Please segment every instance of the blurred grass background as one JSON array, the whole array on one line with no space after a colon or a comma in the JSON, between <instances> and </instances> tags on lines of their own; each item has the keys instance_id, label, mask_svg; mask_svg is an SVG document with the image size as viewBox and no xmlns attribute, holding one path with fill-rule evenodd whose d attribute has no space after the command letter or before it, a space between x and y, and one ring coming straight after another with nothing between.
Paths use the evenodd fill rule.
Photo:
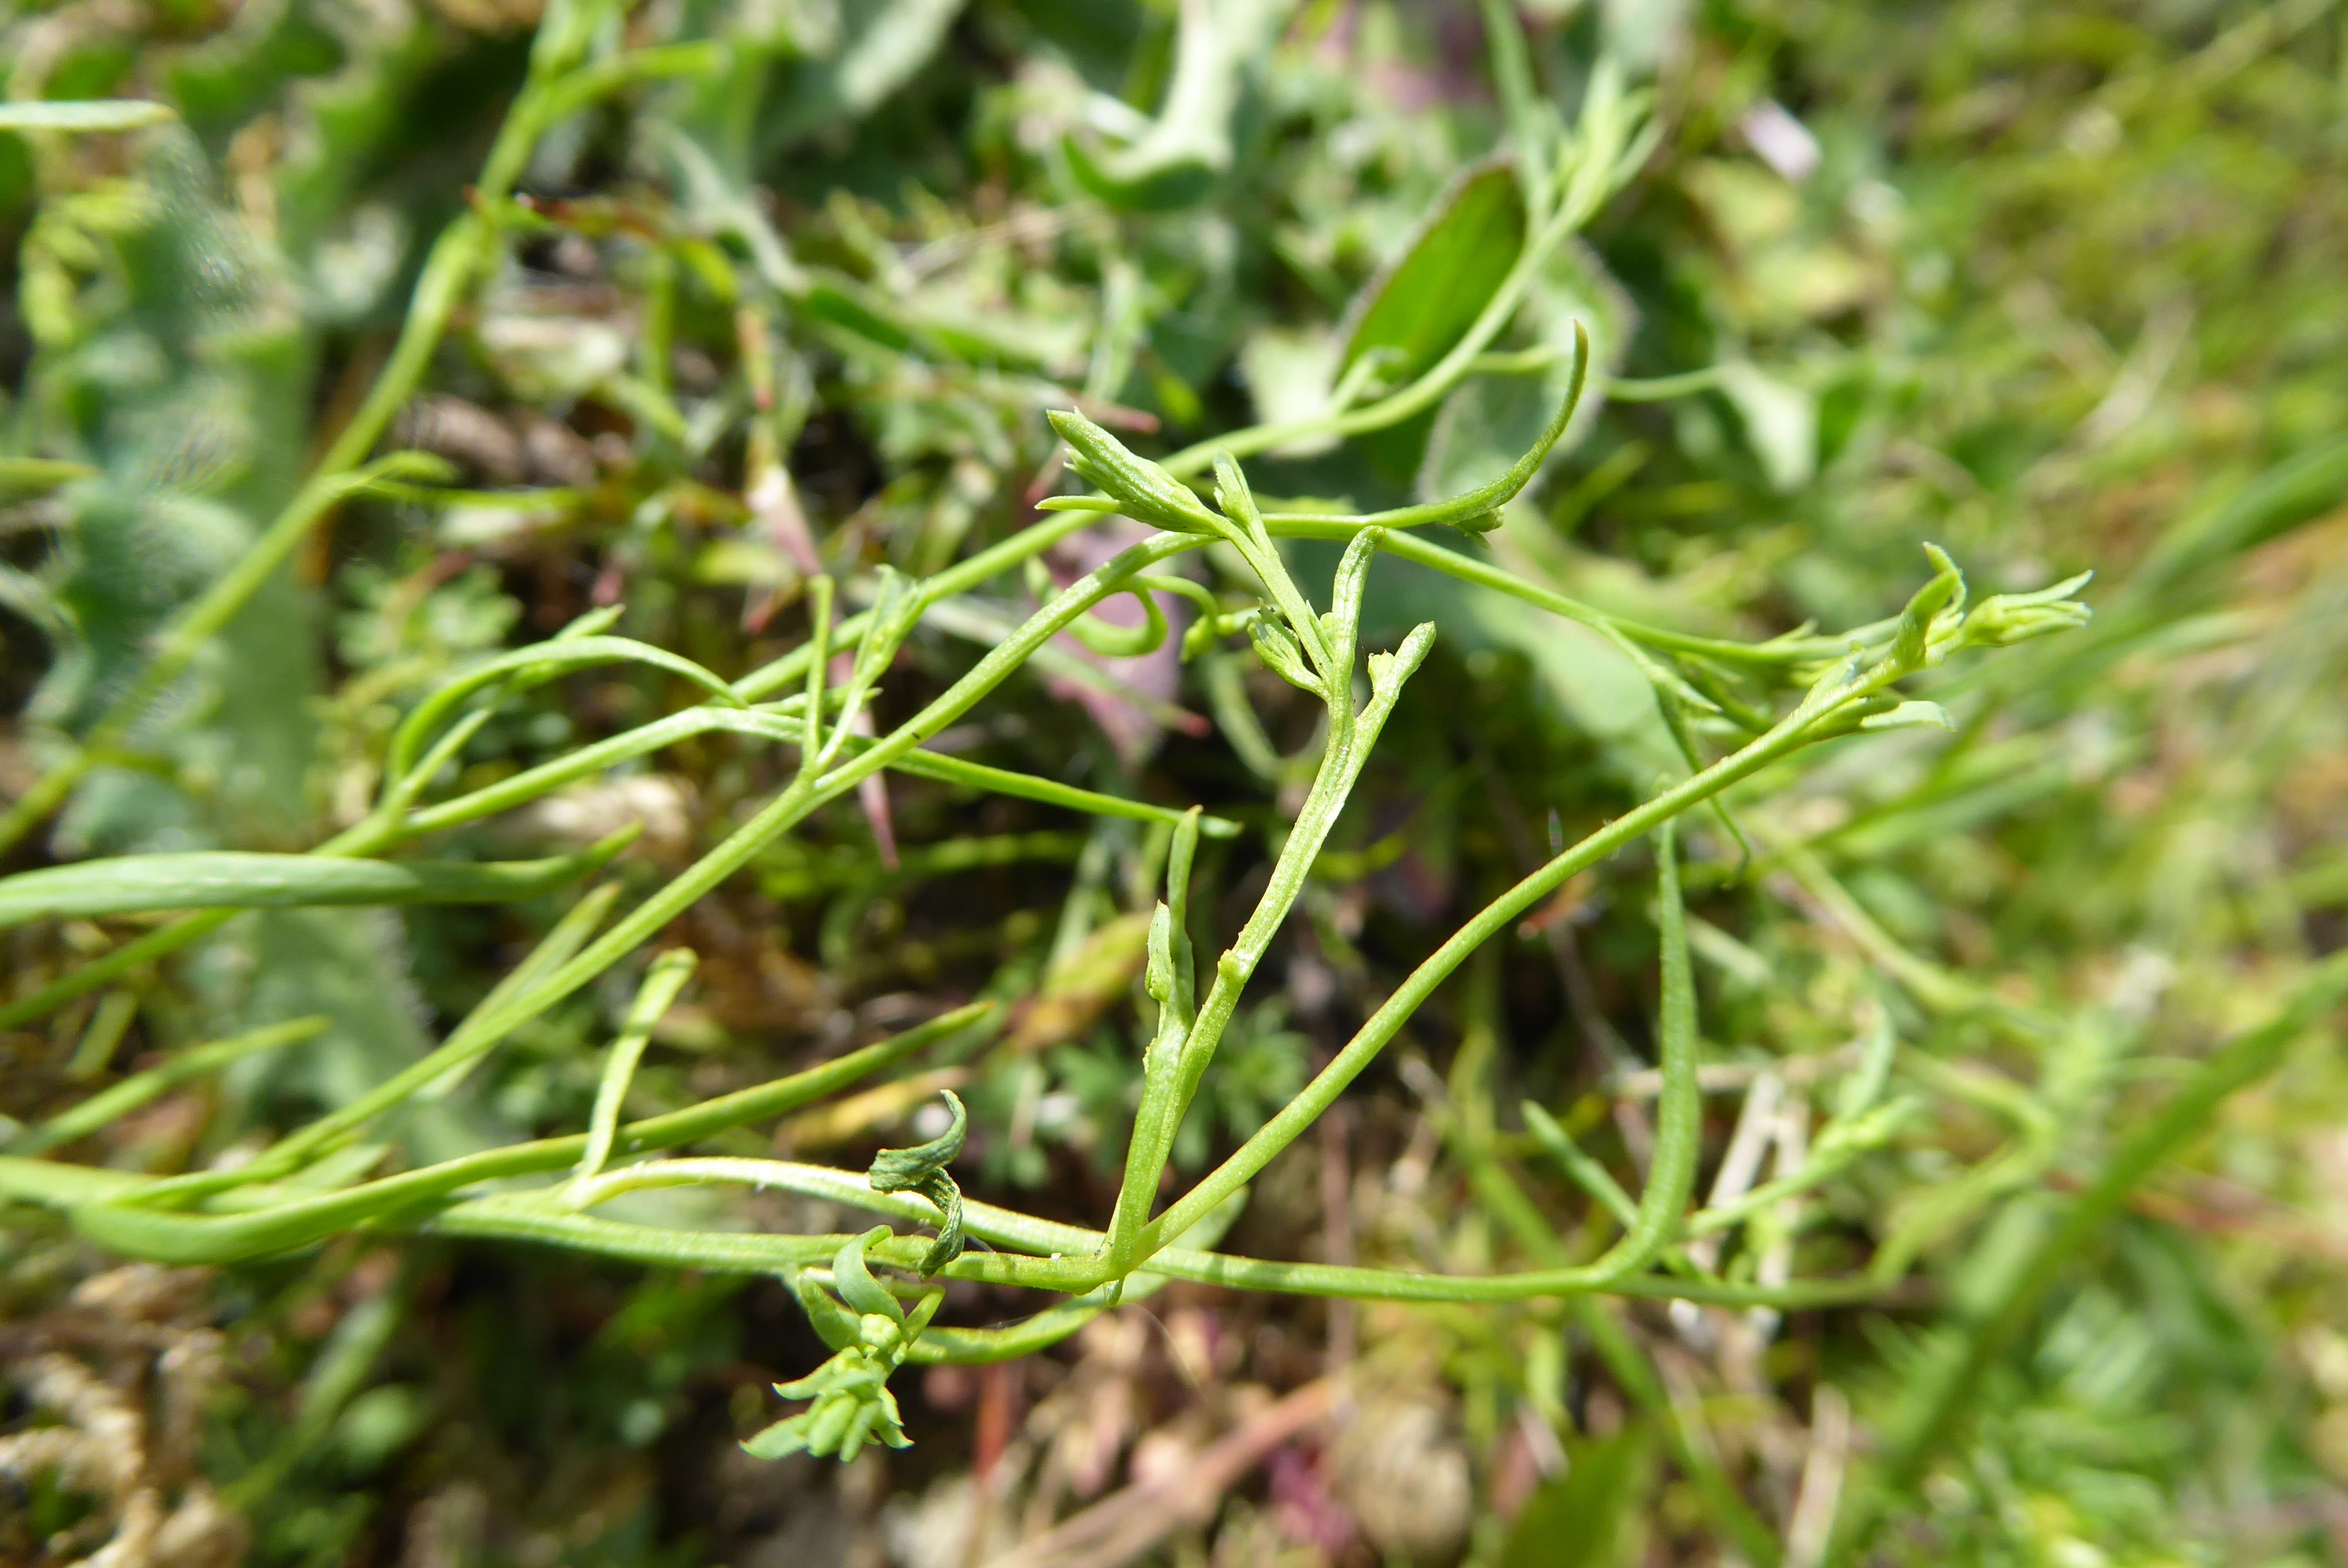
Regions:
<instances>
[{"instance_id":1,"label":"blurred grass background","mask_svg":"<svg viewBox=\"0 0 2348 1568\"><path fill-rule=\"evenodd\" d=\"M817 563L934 571L1029 517L1052 463L1043 411L1081 398L1151 451L1324 405L1354 323L1348 309L1504 139L1488 27L1520 27L1528 79L1569 116L1602 54L1651 84L1662 136L1634 182L1541 281L1533 312L1589 323L1608 375L1637 381L1721 367L1701 388L1582 419L1488 548L1512 569L1610 609L1697 631L1833 630L1894 613L1919 579L1919 540L1951 550L1982 593L2096 569L2086 631L1945 677L1957 723L1837 753L1751 807L1760 863L1740 876L1725 840L1697 906L1715 1148L1772 1133L1848 1040L1855 1008L1889 1009L1949 1107L1921 1137L1828 1188L1805 1219L1803 1245L1850 1265L1912 1248L1914 1274L1879 1303L1783 1319L1628 1303L1556 1310L1361 1307L1176 1287L1048 1355L905 1378L913 1449L840 1467L736 1449L820 1350L779 1284L647 1273L482 1245L345 1238L306 1255L219 1272L121 1267L29 1212L0 1214L0 1354L9 1432L85 1433L106 1458L0 1471L0 1562L159 1563L1783 1563L1811 1568L1838 1511L1879 1521L1866 1561L2094 1567L2348 1561L2348 1087L2336 1038L2312 1034L2115 1219L1924 1436L1911 1473L1853 1475L1943 1406L1930 1393L1966 1326L2127 1129L2348 932L2348 10L2307 1L664 0L628 12L642 42L714 38L716 70L620 96L555 126L525 170L507 243L463 308L394 438L458 463L474 492L458 504L345 507L8 867L139 848L304 848L362 810L402 708L482 651L623 606L622 630L734 675L774 656ZM0 35L10 99L149 97L176 108L165 128L94 138L0 137L0 792L19 794L139 667L146 639L215 579L350 416L522 77L534 0L80 0L17 6ZM893 782L885 815L844 808L696 907L678 933L704 956L634 1091L647 1111L752 1082L975 994L1025 1004L1013 1048L950 1070L974 1116L966 1180L1044 1212L1097 1218L1127 1116L1151 896L1134 831ZM1461 915L1548 849L1621 812L1672 754L1637 675L1593 639L1431 579L1382 578L1372 620L1436 616L1445 641L1399 712L1177 1160L1195 1170L1278 1104ZM1272 1255L1470 1269L1501 1266L1523 1243L1475 1177L1482 1158L1519 1161L1514 1105L1529 1095L1634 1167L1646 1134L1636 1092L1653 940L1640 868L1601 868L1438 1001L1316 1135L1257 1183L1241 1235ZM5 1036L0 1112L35 1121L155 1053L235 1028L323 1013L316 1043L165 1098L108 1132L96 1157L173 1169L339 1102L418 1053L526 948L552 902L499 908L248 916L163 970ZM1282 760L1311 738L1296 693L1224 656L1021 682L962 743L994 761L1263 825L1300 787ZM644 866L676 864L776 782L773 766L721 736L695 742L523 820L465 831L483 855L570 845L632 818ZM403 1128L420 1154L580 1124L624 986L591 990L519 1035L484 1076ZM1276 452L1266 487L1379 506L1453 488L1519 435L1542 380L1472 384L1429 422L1332 451ZM469 783L659 714L679 699L653 671L546 686L488 726L464 758ZM812 1114L775 1135L845 1159L899 1138L923 1092ZM5 937L11 998L103 941L73 924ZM1243 911L1265 864L1259 834L1202 856L1200 904ZM968 646L915 645L911 679L932 690L968 663ZM762 279L791 307L750 342L733 306ZM1349 1414L1300 1425L1293 1400L1342 1378ZM787 456L779 495L745 486L749 449ZM968 1321L1009 1315L1018 1298L956 1286ZM1473 315L1468 268L1428 300Z\"/></svg>"}]
</instances>

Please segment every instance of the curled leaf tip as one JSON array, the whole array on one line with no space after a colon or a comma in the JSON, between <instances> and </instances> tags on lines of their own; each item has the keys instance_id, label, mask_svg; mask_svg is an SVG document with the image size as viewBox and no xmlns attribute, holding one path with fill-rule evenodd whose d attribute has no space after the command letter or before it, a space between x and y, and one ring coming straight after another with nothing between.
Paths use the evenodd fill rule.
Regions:
<instances>
[{"instance_id":1,"label":"curled leaf tip","mask_svg":"<svg viewBox=\"0 0 2348 1568\"><path fill-rule=\"evenodd\" d=\"M875 1193L913 1192L929 1200L942 1214L938 1240L921 1261L920 1272L931 1276L960 1255L964 1246L962 1194L945 1166L961 1153L967 1132L967 1110L952 1091L941 1091L953 1118L947 1131L929 1142L910 1148L880 1150L868 1170L868 1180Z\"/></svg>"}]
</instances>

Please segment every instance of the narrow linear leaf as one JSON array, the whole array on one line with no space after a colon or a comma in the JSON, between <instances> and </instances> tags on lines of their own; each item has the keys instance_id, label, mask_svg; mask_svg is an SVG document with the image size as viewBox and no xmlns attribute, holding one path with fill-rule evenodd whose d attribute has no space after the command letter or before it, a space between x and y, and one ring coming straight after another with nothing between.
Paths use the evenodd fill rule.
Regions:
<instances>
[{"instance_id":1,"label":"narrow linear leaf","mask_svg":"<svg viewBox=\"0 0 2348 1568\"><path fill-rule=\"evenodd\" d=\"M312 1017L268 1026L212 1042L190 1047L82 1102L22 1134L8 1148L16 1156L32 1156L81 1138L128 1114L177 1087L243 1057L312 1039L328 1028L327 1018Z\"/></svg>"},{"instance_id":2,"label":"narrow linear leaf","mask_svg":"<svg viewBox=\"0 0 2348 1568\"><path fill-rule=\"evenodd\" d=\"M96 475L97 469L86 464L65 460L26 456L0 457L0 500L20 500L40 496Z\"/></svg>"},{"instance_id":3,"label":"narrow linear leaf","mask_svg":"<svg viewBox=\"0 0 2348 1568\"><path fill-rule=\"evenodd\" d=\"M747 707L726 682L695 662L665 650L629 639L605 636L566 637L511 651L483 662L434 692L408 714L393 739L386 775L394 781L406 775L424 752L427 741L450 712L473 693L510 679L525 686L538 683L580 669L616 662L636 662L661 669L690 682L715 699L736 708Z\"/></svg>"},{"instance_id":4,"label":"narrow linear leaf","mask_svg":"<svg viewBox=\"0 0 2348 1568\"><path fill-rule=\"evenodd\" d=\"M105 99L0 103L0 131L108 132L138 129L174 120L179 117L170 106L149 100L129 99Z\"/></svg>"},{"instance_id":5,"label":"narrow linear leaf","mask_svg":"<svg viewBox=\"0 0 2348 1568\"><path fill-rule=\"evenodd\" d=\"M609 1160L630 1082L654 1030L691 977L699 959L690 948L673 948L654 960L609 1054L591 1115L589 1143L574 1174L572 1192L581 1194Z\"/></svg>"},{"instance_id":6,"label":"narrow linear leaf","mask_svg":"<svg viewBox=\"0 0 2348 1568\"><path fill-rule=\"evenodd\" d=\"M306 856L234 852L198 852L125 856L38 870L0 880L0 928L44 917L98 917L162 910L436 903L497 903L534 897L585 876L610 861L640 834L633 825L576 854L530 861L474 863L345 860Z\"/></svg>"},{"instance_id":7,"label":"narrow linear leaf","mask_svg":"<svg viewBox=\"0 0 2348 1568\"><path fill-rule=\"evenodd\" d=\"M1046 779L922 750L913 750L890 763L891 770L957 785L1058 805L1091 815L1178 825L1189 815L1183 810L1121 798ZM1235 837L1241 830L1238 823L1222 817L1204 816L1200 819L1200 831L1210 838Z\"/></svg>"},{"instance_id":8,"label":"narrow linear leaf","mask_svg":"<svg viewBox=\"0 0 2348 1568\"><path fill-rule=\"evenodd\" d=\"M1702 1140L1702 1110L1696 1071L1696 1009L1678 863L1676 822L1666 820L1657 830L1658 901L1662 980L1659 1016L1659 1066L1663 1082L1654 1154L1632 1225L1601 1263L1612 1275L1621 1278L1645 1267L1663 1252L1682 1221L1694 1189Z\"/></svg>"}]
</instances>

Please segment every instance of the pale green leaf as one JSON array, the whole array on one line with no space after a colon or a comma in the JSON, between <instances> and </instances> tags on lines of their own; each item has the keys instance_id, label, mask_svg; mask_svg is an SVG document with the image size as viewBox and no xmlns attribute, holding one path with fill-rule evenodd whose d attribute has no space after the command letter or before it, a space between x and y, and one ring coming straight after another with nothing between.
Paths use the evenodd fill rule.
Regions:
<instances>
[{"instance_id":1,"label":"pale green leaf","mask_svg":"<svg viewBox=\"0 0 2348 1568\"><path fill-rule=\"evenodd\" d=\"M40 869L0 880L0 928L43 917L88 918L164 910L424 903L497 903L534 897L590 874L620 852L639 832L633 826L574 855L531 861L470 863L422 861L398 862L243 852L200 852L128 856Z\"/></svg>"},{"instance_id":2,"label":"pale green leaf","mask_svg":"<svg viewBox=\"0 0 2348 1568\"><path fill-rule=\"evenodd\" d=\"M107 132L132 130L176 120L176 112L168 105L141 99L106 99L0 103L0 131Z\"/></svg>"}]
</instances>

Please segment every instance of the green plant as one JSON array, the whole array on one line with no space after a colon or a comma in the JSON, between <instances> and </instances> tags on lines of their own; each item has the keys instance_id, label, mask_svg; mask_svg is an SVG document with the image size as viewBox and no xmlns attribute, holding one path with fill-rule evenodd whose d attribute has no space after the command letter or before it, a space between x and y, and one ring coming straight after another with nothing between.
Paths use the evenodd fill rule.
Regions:
<instances>
[{"instance_id":1,"label":"green plant","mask_svg":"<svg viewBox=\"0 0 2348 1568\"><path fill-rule=\"evenodd\" d=\"M319 858L193 856L206 903L382 899L388 887L343 886L363 865L413 881L420 897L499 897L485 870L442 877L362 855L517 804L697 727L732 726L798 749L797 778L724 843L598 935L600 907L587 904L429 1057L228 1173L136 1183L55 1164L0 1166L10 1192L65 1206L83 1234L139 1256L218 1263L310 1243L355 1225L394 1221L464 1233L484 1229L702 1266L800 1267L839 1252L841 1237L626 1236L582 1211L648 1186L738 1183L844 1198L922 1224L941 1211L888 1180L782 1163L689 1157L630 1164L544 1191L445 1201L469 1185L568 1159L570 1140L519 1146L313 1196L270 1195L418 1090L472 1062L523 1023L625 958L683 909L816 808L903 758L969 710L1051 639L1111 596L1198 589L1152 569L1213 543L1234 550L1261 585L1262 602L1200 620L1209 638L1246 632L1264 665L1322 702L1329 715L1320 759L1255 911L1199 985L1186 893L1201 817L1172 813L1167 891L1150 931L1148 990L1160 1011L1116 1211L1097 1235L971 1204L969 1231L1005 1251L965 1255L951 1203L938 1245L916 1256L903 1241L871 1245L870 1256L917 1272L1040 1287L1106 1304L1150 1276L1369 1298L1498 1301L1618 1287L1764 1305L1827 1299L1854 1288L1840 1280L1747 1287L1646 1272L1674 1233L1722 1228L1683 1214L1696 1161L1693 1006L1673 866L1664 839L1665 1087L1660 1161L1634 1224L1616 1249L1589 1266L1455 1281L1226 1257L1181 1245L1213 1235L1215 1215L1323 1112L1465 958L1578 872L1803 748L1842 735L1942 719L1931 705L1900 702L1896 683L1970 648L2010 644L2078 624L2075 583L1965 606L1962 579L1947 558L1898 620L1836 638L1716 646L1565 606L1624 648L1646 648L1794 693L1784 713L1732 718L1682 676L1640 654L1667 712L1693 712L1739 743L1688 775L1525 878L1437 949L1317 1076L1191 1191L1158 1215L1149 1207L1173 1143L1257 965L1291 909L1436 628L1422 624L1390 653L1359 650L1363 594L1372 560L1401 530L1485 520L1522 487L1574 411L1570 395L1540 442L1496 482L1450 500L1378 514L1264 513L1232 459L1217 450L1212 507L1181 482L1206 452L1148 463L1080 414L1055 415L1075 474L1100 490L963 566L921 584L884 571L872 609L833 624L828 586L817 579L813 635L802 648L731 686L665 652L579 627L561 639L485 661L414 709L390 744L381 804ZM881 679L931 605L1110 510L1160 530L1066 589L914 719L869 742L856 733ZM618 660L652 660L713 692L708 704L469 795L427 805L420 798L503 695L571 668ZM20 902L107 913L189 906L166 857L28 873ZM1585 219L1622 156L1618 101L1600 96L1556 173L1566 200L1535 226L1550 243ZM608 1125L642 1044L641 1030L613 1049L597 1140L622 1155L664 1147L675 1136ZM1424 408L1470 365L1480 346L1437 362L1412 389L1332 428L1375 428ZM1294 581L1276 538L1345 539L1325 612ZM911 1324L891 1356L967 1357L1004 1337L1034 1343L1029 1327L924 1339ZM1553 596L1486 570L1473 579L1552 608ZM676 969L646 979L653 1018L677 987ZM706 1108L685 1124L704 1132L734 1123L739 1110ZM1489 339L1514 303L1506 290L1470 338ZM756 1104L768 1114L812 1094L781 1084ZM1404 558L1441 568L1460 558L1416 542ZM1036 784L1038 796L1083 809L1093 797ZM1787 1181L1797 1191L1834 1168L1826 1159ZM180 639L200 638L214 613L200 607ZM991 788L1005 781L944 767L944 775ZM238 1194L233 1214L188 1206ZM831 683L832 655L850 651L846 680ZM836 1067L818 1071L826 1089L847 1080Z\"/></svg>"},{"instance_id":2,"label":"green plant","mask_svg":"<svg viewBox=\"0 0 2348 1568\"><path fill-rule=\"evenodd\" d=\"M1633 1410L1612 1466L1660 1439L1706 1522L1753 1562L1779 1551L1766 1498L1611 1298L1689 1302L1722 1323L1962 1288L1897 1356L1879 1460L1787 1552L1809 1563L1878 1544L1969 1450L1973 1413L1992 1450L2034 1441L2007 1393L2062 1274L2333 1003L2336 959L2191 1070L2141 1055L2132 1005L2101 985L1931 955L1998 913L1997 951L2035 954L2137 902L2088 850L2046 829L2031 889L1983 824L2049 800L2078 810L2074 712L2106 700L2129 661L2238 633L2188 618L2213 567L2321 510L2337 452L2319 452L2155 548L2084 630L2083 579L1972 602L1951 553L1927 545L1927 579L1898 613L1931 507L1877 504L1838 444L1898 449L1926 372L1874 345L1740 343L1668 313L1657 336L1705 367L1625 374L1626 312L1579 245L1664 141L1665 114L1601 49L1569 122L1506 6L1486 6L1506 155L1452 179L1360 290L1313 397L1282 402L1268 368L1256 424L1199 406L1178 298L1228 313L1232 284L1178 231L1210 194L1249 178L1251 32L1277 8L1199 4L1166 19L1157 119L1077 127L1054 144L1081 200L1053 209L1099 329L1080 355L1048 331L1048 301L1011 328L904 279L930 265L843 195L812 241L747 193L758 147L936 45L936 8L889 6L832 46L860 67L753 127L749 85L816 68L700 14L629 22L617 6L550 7L471 200L431 251L387 360L300 484L238 489L219 573L176 607L108 600L108 503L137 491L142 451L118 428L9 460L5 481L55 500L80 556L48 579L62 659L35 720L51 764L0 826L23 842L50 812L59 850L129 846L85 828L129 774L197 802L147 854L107 853L0 879L0 923L74 954L0 1003L0 1028L57 1021L74 1077L91 1075L240 913L411 907L469 984L470 905L530 934L436 1047L248 1121L236 1151L208 1167L147 1172L52 1157L237 1062L340 1032L307 1017L191 1047L33 1123L0 1152L0 1196L48 1209L98 1247L180 1264L248 1264L334 1243L427 1236L784 1280L831 1356L784 1396L809 1402L750 1442L754 1453L856 1454L910 1437L890 1382L902 1366L975 1364L1064 1341L1114 1307L1184 1279L1274 1296L1488 1306L1432 1317L1481 1442L1526 1409L1571 1436L1560 1345L1585 1345ZM201 689L211 650L264 623L293 646L287 566L336 512L420 521L441 542L552 518L602 550L595 592L509 650L522 606L453 548L407 578L343 568L349 678L332 701L341 831L304 855L188 846L254 841L202 786L202 745L261 734L160 699ZM829 895L816 948L833 972L932 972L955 941L993 957L981 998L878 1043L716 1099L653 1047L737 1045L703 1009L725 984L688 922L752 871L788 914ZM1241 1255L1220 1249L1248 1194L1381 1062L1400 1058L1461 1192L1438 1191L1459 1234L1443 1268ZM1190 717L1080 657L1178 654L1266 800L1137 786L1131 770L1080 773L1013 683L1024 674L1165 724ZM95 256L146 232L144 186L58 190L27 251L48 410L133 405L98 353L115 316ZM575 395L632 432L590 477L470 484L440 456L378 452L425 386L467 376L559 409ZM516 257L578 239L611 243L633 315L616 359L537 361L497 332L522 313ZM502 835L580 787L657 764L714 784L717 842L697 858L632 829L520 859ZM1587 888L1615 900L1587 938L1603 978L1577 1020L1600 1082L1506 1046L1505 950L1555 940L1570 985ZM1051 1163L1027 1141L1051 1057L1117 1189L1084 1226L977 1200L969 1093L987 1165L1035 1187ZM1424 874L1466 828L1519 838L1458 895L1475 910L1395 961L1354 948L1360 904L1406 858ZM798 516L792 472L819 403L866 420L889 479L822 548ZM524 197L541 141L634 124L675 195ZM1056 927L922 928L926 881L1072 864ZM901 852L886 780L1075 815L1077 831L1001 832L961 820ZM745 1131L785 1115L819 1148L949 1105L946 1131L862 1169L778 1158ZM1606 548L1654 569L1643 583L1552 568L1584 518L1643 464L1668 468ZM1343 977L1350 1030L1280 1033L1273 966L1302 947ZM735 1189L783 1193L890 1220L904 1233L742 1228ZM392 1333L386 1310L354 1327L296 1430L314 1437ZM998 509L976 499L1027 482L1007 429L1043 438L1088 491ZM1031 1288L1060 1298L1007 1327L936 1321L954 1284ZM1550 485L1599 399L1671 409L1677 446L1612 429ZM751 636L656 608L677 579L747 589ZM1560 692L1595 744L1494 762ZM0 128L108 133L154 109L22 111ZM242 478L167 466L177 516L211 518ZM1001 715L1034 773L938 750ZM221 395L218 340L190 334L174 398ZM1968 560L2016 549L1976 509L1935 514ZM1185 433L1236 426L1148 459L1151 387ZM1783 1379L1821 1397L1859 1357L1840 1344ZM1294 281L1315 287L1319 231L1277 234ZM239 407L298 402L294 374L236 381ZM1746 1091L1725 1147L1704 1114L1715 1081ZM2130 1073L2179 1072L2132 1132ZM1256 487L1408 492L1382 510Z\"/></svg>"}]
</instances>

